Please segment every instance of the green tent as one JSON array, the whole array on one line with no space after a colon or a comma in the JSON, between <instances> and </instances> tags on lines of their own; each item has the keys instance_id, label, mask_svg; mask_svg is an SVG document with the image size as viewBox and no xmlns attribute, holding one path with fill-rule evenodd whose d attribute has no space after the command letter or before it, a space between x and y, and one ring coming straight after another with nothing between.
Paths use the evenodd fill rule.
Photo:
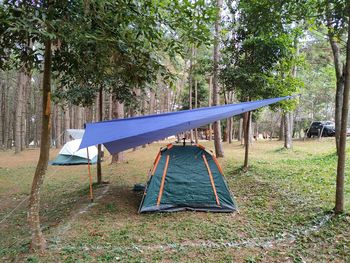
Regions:
<instances>
[{"instance_id":1,"label":"green tent","mask_svg":"<svg viewBox=\"0 0 350 263\"><path fill-rule=\"evenodd\" d=\"M139 210L140 213L147 212L160 212L164 211L168 212L186 210L202 211L221 212L233 212L237 209L229 189L226 183L221 169L215 157L211 153L207 152L203 146L197 145L186 146L169 144L166 148L161 149L150 172L150 177L146 186L144 194Z\"/></svg>"}]
</instances>

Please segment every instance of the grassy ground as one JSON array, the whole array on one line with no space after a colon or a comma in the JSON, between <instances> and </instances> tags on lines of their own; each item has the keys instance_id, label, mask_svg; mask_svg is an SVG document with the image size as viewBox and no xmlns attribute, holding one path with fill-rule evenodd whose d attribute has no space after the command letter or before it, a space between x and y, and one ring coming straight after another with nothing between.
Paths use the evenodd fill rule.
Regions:
<instances>
[{"instance_id":1,"label":"grassy ground","mask_svg":"<svg viewBox=\"0 0 350 263\"><path fill-rule=\"evenodd\" d=\"M87 166L49 167L42 193L42 219L44 233L48 240L49 250L42 256L28 254L29 235L26 220L26 202L0 225L0 261L57 262L151 262L155 261L170 262L333 262L350 262L350 217L346 215L326 221L334 203L336 158L332 139L321 140L296 141L292 151L283 150L281 141L263 141L254 143L251 149L251 166L249 172L243 174L240 168L243 160L243 148L237 143L224 145L226 157L220 161L223 165L227 181L239 207L239 213L227 214L185 212L166 214L156 214L138 215L137 211L142 195L131 192L134 183L145 183L146 175L161 144L155 143L146 148L126 153L126 162L116 166L110 166L106 161L103 165L104 179L111 183L102 187L94 186L97 199L93 206L89 205ZM38 155L38 150L28 150L15 157L12 152L0 152L0 220L28 195L31 181ZM346 209L350 212L350 183L347 179L346 192ZM54 149L51 156L58 153ZM210 143L204 143L210 148Z\"/></svg>"}]
</instances>

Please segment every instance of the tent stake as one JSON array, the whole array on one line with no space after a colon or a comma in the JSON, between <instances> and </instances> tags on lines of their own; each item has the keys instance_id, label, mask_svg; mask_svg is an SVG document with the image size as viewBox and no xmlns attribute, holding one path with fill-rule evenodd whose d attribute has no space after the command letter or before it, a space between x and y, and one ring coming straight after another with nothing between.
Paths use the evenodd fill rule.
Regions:
<instances>
[{"instance_id":1,"label":"tent stake","mask_svg":"<svg viewBox=\"0 0 350 263\"><path fill-rule=\"evenodd\" d=\"M90 164L89 151L87 146L87 150L88 166L88 171L90 183L90 199L92 203L93 201L93 193L92 184L92 180L91 169Z\"/></svg>"}]
</instances>

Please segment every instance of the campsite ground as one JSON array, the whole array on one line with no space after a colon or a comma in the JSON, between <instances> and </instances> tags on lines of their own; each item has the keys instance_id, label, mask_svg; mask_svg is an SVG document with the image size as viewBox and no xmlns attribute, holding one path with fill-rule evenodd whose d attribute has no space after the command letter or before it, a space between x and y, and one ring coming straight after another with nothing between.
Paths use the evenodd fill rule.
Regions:
<instances>
[{"instance_id":1,"label":"campsite ground","mask_svg":"<svg viewBox=\"0 0 350 263\"><path fill-rule=\"evenodd\" d=\"M350 262L350 218L348 214L332 219L330 213L334 203L336 158L333 139L326 139L319 140L295 141L293 151L283 150L281 141L256 141L251 148L251 167L249 173L243 173L240 168L243 160L243 149L238 142L224 145L226 158L219 161L223 164L227 181L240 209L239 213L227 214L185 212L166 214L154 214L138 215L137 210L142 196L132 192L133 184L145 182L147 172L161 144L157 143L126 154L126 162L116 166L108 165L108 161L103 164L104 178L111 183L103 186L95 186L95 203L90 205L88 195L88 179L86 166L49 167L41 193L43 230L48 242L49 248L44 255L39 256L28 253L29 236L26 220L25 202L0 225L0 261L57 262L107 262L111 261L134 262L162 261L167 262L224 262L228 261L243 262ZM15 156L12 152L0 152L0 220L19 204L28 194L38 155L38 150L28 150ZM346 182L346 209L350 212L350 180ZM51 156L55 156L58 150L52 150ZM208 148L212 148L211 143L204 143Z\"/></svg>"}]
</instances>

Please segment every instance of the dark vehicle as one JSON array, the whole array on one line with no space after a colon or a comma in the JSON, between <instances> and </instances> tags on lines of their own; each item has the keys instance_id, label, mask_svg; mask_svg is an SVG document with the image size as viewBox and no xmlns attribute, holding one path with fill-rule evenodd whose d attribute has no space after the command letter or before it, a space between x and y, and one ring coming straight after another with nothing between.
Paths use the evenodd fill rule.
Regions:
<instances>
[{"instance_id":1,"label":"dark vehicle","mask_svg":"<svg viewBox=\"0 0 350 263\"><path fill-rule=\"evenodd\" d=\"M305 134L306 133L308 138L310 138L313 136L320 136L321 132L323 137L328 137L335 136L335 123L331 121L316 121L312 123L309 129L305 130Z\"/></svg>"}]
</instances>

